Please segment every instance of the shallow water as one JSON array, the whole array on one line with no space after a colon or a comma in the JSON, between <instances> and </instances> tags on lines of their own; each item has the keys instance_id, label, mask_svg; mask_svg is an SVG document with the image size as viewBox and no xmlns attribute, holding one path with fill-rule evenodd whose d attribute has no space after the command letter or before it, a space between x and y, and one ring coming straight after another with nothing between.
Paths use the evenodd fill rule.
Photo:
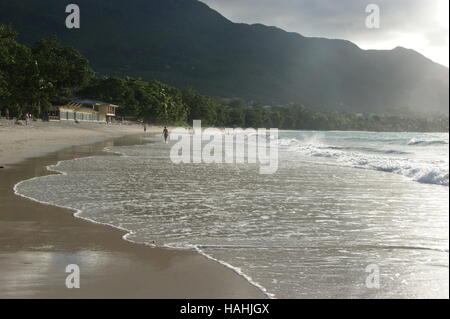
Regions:
<instances>
[{"instance_id":1,"label":"shallow water","mask_svg":"<svg viewBox=\"0 0 450 319\"><path fill-rule=\"evenodd\" d=\"M61 162L53 168L65 174L47 176L20 183L15 189L22 195L46 202L79 210L82 217L130 230L129 240L177 248L194 248L241 273L272 296L279 298L325 298L448 297L449 194L448 181L448 134L336 132L280 132L279 170L273 175L260 175L255 164L173 164L169 157L171 144L162 144L159 137L150 137L146 145L114 147L110 150L125 156L99 156ZM376 265L380 272L380 288L366 287L368 265Z\"/></svg>"}]
</instances>

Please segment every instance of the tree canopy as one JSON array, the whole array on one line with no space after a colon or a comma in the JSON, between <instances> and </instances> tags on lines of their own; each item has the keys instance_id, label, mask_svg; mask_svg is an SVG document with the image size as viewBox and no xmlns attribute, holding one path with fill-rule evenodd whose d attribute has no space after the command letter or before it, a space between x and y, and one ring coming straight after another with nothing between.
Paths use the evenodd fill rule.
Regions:
<instances>
[{"instance_id":1,"label":"tree canopy","mask_svg":"<svg viewBox=\"0 0 450 319\"><path fill-rule=\"evenodd\" d=\"M72 48L63 46L56 37L44 38L30 47L17 42L17 34L11 27L0 25L0 110L8 107L12 116L20 117L25 111L39 116L52 104L64 104L76 97L80 98L95 99L120 105L116 115L150 123L166 125L189 125L194 120L202 120L204 126L229 127L241 127L318 130L361 130L384 131L448 131L448 117L429 119L421 117L405 117L390 115L364 115L341 111L319 110L299 104L293 104L286 106L264 106L257 102L246 103L240 98L224 99L199 94L195 89L188 87L180 89L155 80L149 81L128 77L95 76L89 65L89 61L79 52Z\"/></svg>"},{"instance_id":2,"label":"tree canopy","mask_svg":"<svg viewBox=\"0 0 450 319\"><path fill-rule=\"evenodd\" d=\"M12 115L20 117L22 113L29 112L39 116L53 102L59 102L73 98L72 89L82 86L87 83L88 79L93 76L93 72L90 68L88 60L75 49L68 47L63 47L55 37L44 39L29 47L18 42L16 32L9 26L0 25L0 101L1 105L9 107Z\"/></svg>"}]
</instances>

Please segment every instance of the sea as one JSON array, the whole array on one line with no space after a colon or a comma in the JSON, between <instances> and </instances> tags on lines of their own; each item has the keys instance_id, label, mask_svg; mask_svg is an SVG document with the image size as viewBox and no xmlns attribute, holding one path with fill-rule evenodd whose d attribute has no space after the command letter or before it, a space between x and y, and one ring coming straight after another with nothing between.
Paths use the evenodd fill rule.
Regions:
<instances>
[{"instance_id":1,"label":"sea","mask_svg":"<svg viewBox=\"0 0 450 319\"><path fill-rule=\"evenodd\" d=\"M234 271L271 298L449 298L449 133L423 133L280 131L275 142L278 148L278 170L272 174L261 174L256 163L174 163L169 154L176 141L164 143L160 135L146 135L138 145L107 147L108 155L87 157L59 162L47 168L60 173L23 181L14 187L17 194L44 203L74 209L78 217L123 229L128 232L124 239L159 247L194 250Z\"/></svg>"}]
</instances>

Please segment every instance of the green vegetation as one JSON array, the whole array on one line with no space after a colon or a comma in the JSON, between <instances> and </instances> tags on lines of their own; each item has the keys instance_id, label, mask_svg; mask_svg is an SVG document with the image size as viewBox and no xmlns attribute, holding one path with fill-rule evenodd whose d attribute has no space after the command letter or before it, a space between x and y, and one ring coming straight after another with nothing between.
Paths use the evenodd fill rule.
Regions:
<instances>
[{"instance_id":1,"label":"green vegetation","mask_svg":"<svg viewBox=\"0 0 450 319\"><path fill-rule=\"evenodd\" d=\"M195 119L202 120L204 126L231 127L243 127L318 130L361 130L384 131L448 131L448 118L429 120L421 118L404 118L397 116L385 116L375 115L367 116L341 111L317 111L299 104L294 104L287 106L265 106L255 103L250 106L240 99L227 100L203 95L190 88L179 89L157 81L146 81L129 77L96 77L89 66L88 60L73 48L62 46L55 37L42 40L30 47L17 42L15 33L10 27L0 26L0 109L8 107L12 116L20 117L25 111L40 117L51 104L65 103L76 97L100 100L122 106L118 110L118 117L132 118L149 123L172 125L187 125Z\"/></svg>"},{"instance_id":2,"label":"green vegetation","mask_svg":"<svg viewBox=\"0 0 450 319\"><path fill-rule=\"evenodd\" d=\"M21 117L24 112L28 112L37 116L41 115L51 104L70 100L73 96L71 89L85 85L93 73L86 58L73 48L61 46L58 40L54 37L41 40L31 47L18 43L16 39L17 33L10 27L0 25L0 102L2 106L9 108L11 116Z\"/></svg>"},{"instance_id":3,"label":"green vegetation","mask_svg":"<svg viewBox=\"0 0 450 319\"><path fill-rule=\"evenodd\" d=\"M230 21L198 0L135 0L131 1L115 0L78 0L74 2L81 7L81 29L66 29L64 22L66 17L65 8L71 1L51 0L24 0L16 1L0 0L0 24L11 24L19 33L20 41L29 45L48 36L57 35L63 44L74 47L89 59L93 69L103 76L134 77L148 81L157 80L175 87L192 86L201 94L226 98L239 97L247 101L259 101L264 105L279 105L302 104L310 108L365 113L408 115L419 114L426 116L449 115L449 77L448 68L434 63L415 51L402 48L391 50L362 50L350 41L306 37L259 24L249 25Z\"/></svg>"}]
</instances>

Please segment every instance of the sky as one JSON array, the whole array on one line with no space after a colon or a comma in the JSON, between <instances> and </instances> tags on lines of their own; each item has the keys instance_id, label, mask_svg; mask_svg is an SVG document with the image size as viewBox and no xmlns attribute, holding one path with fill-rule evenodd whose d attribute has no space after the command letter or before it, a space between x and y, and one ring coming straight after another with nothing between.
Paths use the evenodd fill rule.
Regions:
<instances>
[{"instance_id":1,"label":"sky","mask_svg":"<svg viewBox=\"0 0 450 319\"><path fill-rule=\"evenodd\" d=\"M449 0L200 0L232 21L252 24L257 23L278 27L287 31L296 32L304 36L332 38L350 40L363 49L392 49L399 46L415 50L432 60L448 67L449 63ZM377 4L380 11L380 20L379 28L367 28L366 20L370 13L366 13L366 7L370 4Z\"/></svg>"}]
</instances>

